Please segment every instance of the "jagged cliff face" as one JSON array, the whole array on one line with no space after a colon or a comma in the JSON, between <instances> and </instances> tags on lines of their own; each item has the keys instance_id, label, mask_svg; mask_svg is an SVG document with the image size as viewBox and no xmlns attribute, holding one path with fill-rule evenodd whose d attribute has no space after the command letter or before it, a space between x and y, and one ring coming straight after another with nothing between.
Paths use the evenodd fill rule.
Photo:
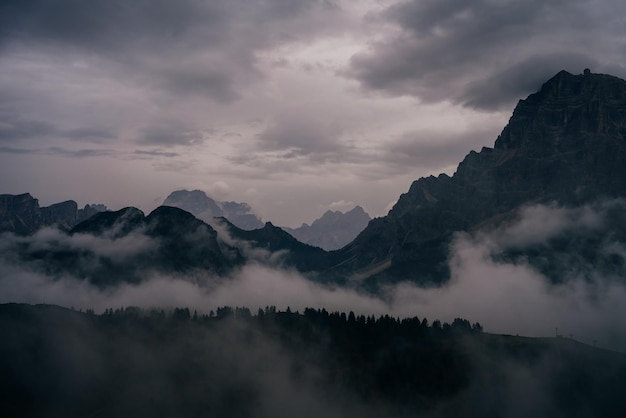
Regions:
<instances>
[{"instance_id":1,"label":"jagged cliff face","mask_svg":"<svg viewBox=\"0 0 626 418\"><path fill-rule=\"evenodd\" d=\"M608 75L588 74L576 76L562 71L543 86L539 92L519 103L509 123L496 142L492 158L497 178L503 178L497 184L498 206L505 207L533 198L532 193L539 198L550 199L569 204L583 203L595 198L623 196L626 191L626 166L626 83L622 80Z\"/></svg>"},{"instance_id":2,"label":"jagged cliff face","mask_svg":"<svg viewBox=\"0 0 626 418\"><path fill-rule=\"evenodd\" d=\"M15 195L4 194L0 196L0 232L11 232L21 235L27 235L32 233L43 227L54 225L64 230L68 230L80 222L87 219L97 213L102 209L107 209L103 205L95 206L86 205L83 209L78 209L77 203L73 200L57 203L47 207L39 207L39 201L26 192L25 194Z\"/></svg>"},{"instance_id":3,"label":"jagged cliff face","mask_svg":"<svg viewBox=\"0 0 626 418\"><path fill-rule=\"evenodd\" d=\"M0 232L8 231L15 232L19 234L27 234L33 232L35 226L39 224L40 211L38 201L28 194L14 195L6 195L0 195Z\"/></svg>"},{"instance_id":4,"label":"jagged cliff face","mask_svg":"<svg viewBox=\"0 0 626 418\"><path fill-rule=\"evenodd\" d=\"M496 141L494 148L483 148L479 153L472 151L460 164L454 176L427 177L415 181L408 192L402 195L387 217L375 219L354 242L334 255L334 272L345 274L356 271L356 275L375 280L382 277L395 280L412 280L424 283L441 281L448 274L447 249L452 233L471 229L526 204L554 202L566 205L579 205L599 199L626 196L626 82L616 77L589 73L574 75L562 71L543 85L540 91L519 102L509 122Z\"/></svg>"}]
</instances>

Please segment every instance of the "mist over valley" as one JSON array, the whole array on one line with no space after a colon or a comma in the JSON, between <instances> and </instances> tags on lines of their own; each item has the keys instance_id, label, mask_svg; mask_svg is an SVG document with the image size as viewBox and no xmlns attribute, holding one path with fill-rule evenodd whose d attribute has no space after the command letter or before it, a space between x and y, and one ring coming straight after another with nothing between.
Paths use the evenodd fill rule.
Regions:
<instances>
[{"instance_id":1,"label":"mist over valley","mask_svg":"<svg viewBox=\"0 0 626 418\"><path fill-rule=\"evenodd\" d=\"M427 0L358 1L216 1L76 2L61 0L52 5L30 0L0 4L0 368L0 399L5 416L414 417L622 417L626 408L626 78L622 3L573 1L567 4L472 1L465 4Z\"/></svg>"}]
</instances>

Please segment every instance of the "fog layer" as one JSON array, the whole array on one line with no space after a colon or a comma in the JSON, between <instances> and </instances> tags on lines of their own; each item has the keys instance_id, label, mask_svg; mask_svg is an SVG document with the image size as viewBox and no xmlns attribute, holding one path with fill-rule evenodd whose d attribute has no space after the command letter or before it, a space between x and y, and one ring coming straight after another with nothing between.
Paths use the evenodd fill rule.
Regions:
<instances>
[{"instance_id":1,"label":"fog layer","mask_svg":"<svg viewBox=\"0 0 626 418\"><path fill-rule=\"evenodd\" d=\"M457 235L451 244L450 261L452 276L448 284L439 288L420 288L408 282L386 287L381 295L368 294L356 289L315 284L295 271L250 262L227 278L188 276L144 271L140 283L123 283L106 287L92 285L87 277L76 277L70 272L47 272L44 258L30 263L19 257L19 249L27 246L45 251L54 246L64 245L117 259L151 250L159 243L139 235L113 241L89 236L70 236L47 229L31 237L21 238L5 234L0 240L3 255L0 262L0 302L46 303L101 312L108 308L130 306L167 308L186 307L205 313L222 306L244 306L254 310L268 306L301 311L308 307L370 315L414 316L450 322L457 316L481 323L487 332L539 336L553 336L557 333L590 344L626 351L626 330L621 324L626 314L626 288L621 277L594 267L594 256L588 261L574 253L556 251L549 244L560 237L599 235L605 238L595 248L599 254L610 253L611 259L624 260L624 247L615 234L606 233L616 212L622 211L625 202L614 201L580 208L566 208L542 205L525 208L512 220L500 227ZM543 275L530 255L505 256L508 251L543 245L543 256L557 268L563 263L563 276L558 283Z\"/></svg>"}]
</instances>

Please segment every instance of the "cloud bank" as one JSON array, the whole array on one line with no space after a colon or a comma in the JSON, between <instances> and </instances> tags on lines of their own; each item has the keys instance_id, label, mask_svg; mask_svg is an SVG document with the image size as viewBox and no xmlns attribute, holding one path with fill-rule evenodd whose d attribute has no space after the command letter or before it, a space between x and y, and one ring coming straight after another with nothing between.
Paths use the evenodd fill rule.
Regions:
<instances>
[{"instance_id":1,"label":"cloud bank","mask_svg":"<svg viewBox=\"0 0 626 418\"><path fill-rule=\"evenodd\" d=\"M623 52L616 39L623 30L621 18L613 13L622 7L615 1L605 2L602 7L582 0L570 2L530 2L475 0L470 2L406 0L393 3L383 11L371 15L371 19L382 26L391 26L395 29L373 43L370 50L353 55L349 74L359 80L365 88L393 95L411 95L425 101L438 101L449 100L469 107L487 110L510 107L520 98L537 89L542 83L561 69L580 74L586 67L625 76L625 68L613 65Z\"/></svg>"},{"instance_id":2,"label":"cloud bank","mask_svg":"<svg viewBox=\"0 0 626 418\"><path fill-rule=\"evenodd\" d=\"M48 203L66 199L106 202L109 207L138 206L147 211L173 189L207 189L218 181L229 184L233 200L240 200L249 188L259 191L249 202L265 220L295 227L316 216L321 202L352 201L364 206L374 216L384 215L387 203L404 191L417 178L440 172L451 173L467 151L492 145L517 100L524 98L561 69L580 74L585 68L624 77L624 3L610 0L598 4L581 0L562 2L472 0L468 2L393 0L248 1L142 0L131 6L122 0L84 2L27 0L1 2L0 11L0 187L6 193L29 192Z\"/></svg>"}]
</instances>

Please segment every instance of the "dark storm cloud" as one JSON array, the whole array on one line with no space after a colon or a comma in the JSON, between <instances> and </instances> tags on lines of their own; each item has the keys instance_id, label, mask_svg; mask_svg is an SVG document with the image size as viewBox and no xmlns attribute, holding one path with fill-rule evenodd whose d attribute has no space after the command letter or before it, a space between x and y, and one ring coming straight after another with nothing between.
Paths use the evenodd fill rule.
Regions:
<instances>
[{"instance_id":1,"label":"dark storm cloud","mask_svg":"<svg viewBox=\"0 0 626 418\"><path fill-rule=\"evenodd\" d=\"M81 127L65 130L61 129L56 125L49 122L24 118L17 114L11 113L0 112L0 142L12 142L27 139L36 139L56 137L57 138L66 138L78 141L93 142L97 143L116 138L117 136L115 132L111 130L95 127Z\"/></svg>"},{"instance_id":2,"label":"dark storm cloud","mask_svg":"<svg viewBox=\"0 0 626 418\"><path fill-rule=\"evenodd\" d=\"M323 33L327 27L333 27L331 16L339 10L329 1L297 1L267 0L258 2L217 0L213 1L186 0L174 2L163 0L145 0L129 3L123 0L97 1L61 0L54 3L32 0L20 2L4 2L0 9L0 46L7 48L12 45L45 51L49 48L92 55L114 62L141 85L169 92L202 94L218 102L230 102L238 96L238 90L262 75L256 67L256 52L283 43Z\"/></svg>"},{"instance_id":3,"label":"dark storm cloud","mask_svg":"<svg viewBox=\"0 0 626 418\"><path fill-rule=\"evenodd\" d=\"M169 124L155 125L146 128L142 131L140 136L137 140L137 143L147 145L169 146L182 145L196 145L202 143L204 139L202 132L191 130L187 130L181 125L177 123L173 123Z\"/></svg>"},{"instance_id":4,"label":"dark storm cloud","mask_svg":"<svg viewBox=\"0 0 626 418\"><path fill-rule=\"evenodd\" d=\"M226 103L237 99L239 95L236 90L236 81L231 79L236 72L227 65L212 63L208 65L201 63L197 68L182 68L168 69L162 72L164 80L162 86L166 89L176 91L181 94L196 94L205 95L218 101Z\"/></svg>"},{"instance_id":5,"label":"dark storm cloud","mask_svg":"<svg viewBox=\"0 0 626 418\"><path fill-rule=\"evenodd\" d=\"M110 156L116 154L115 150L105 149L70 149L59 147L51 147L39 153L43 154L52 155L57 155L74 158L97 157Z\"/></svg>"},{"instance_id":6,"label":"dark storm cloud","mask_svg":"<svg viewBox=\"0 0 626 418\"><path fill-rule=\"evenodd\" d=\"M73 158L98 157L109 156L116 154L115 150L105 149L69 149L61 147L50 147L42 149L32 149L8 147L0 147L0 153L10 154L35 155L55 155Z\"/></svg>"},{"instance_id":7,"label":"dark storm cloud","mask_svg":"<svg viewBox=\"0 0 626 418\"><path fill-rule=\"evenodd\" d=\"M10 147L0 147L0 153L9 154L35 154L39 152L35 150L33 150Z\"/></svg>"},{"instance_id":8,"label":"dark storm cloud","mask_svg":"<svg viewBox=\"0 0 626 418\"><path fill-rule=\"evenodd\" d=\"M0 142L10 142L32 138L38 138L56 134L58 131L54 124L42 121L24 119L14 114L0 112Z\"/></svg>"},{"instance_id":9,"label":"dark storm cloud","mask_svg":"<svg viewBox=\"0 0 626 418\"><path fill-rule=\"evenodd\" d=\"M92 142L102 142L111 139L117 138L117 134L113 131L107 129L99 128L92 128L86 127L84 128L78 128L62 132L61 135L67 138L76 140Z\"/></svg>"},{"instance_id":10,"label":"dark storm cloud","mask_svg":"<svg viewBox=\"0 0 626 418\"><path fill-rule=\"evenodd\" d=\"M168 152L156 150L137 150L133 152L133 154L139 157L165 157L170 158L174 157L179 156L179 154L174 152Z\"/></svg>"},{"instance_id":11,"label":"dark storm cloud","mask_svg":"<svg viewBox=\"0 0 626 418\"><path fill-rule=\"evenodd\" d=\"M80 0L60 0L53 2L42 0L4 1L0 9L2 28L0 35L4 40L17 39L36 39L80 46L91 49L124 48L131 42L141 42L149 38L164 42L184 39L198 31L208 36L188 42L208 45L220 43L233 34L231 23L240 16L257 23L299 18L303 14L322 10L337 11L337 6L331 1L282 0L240 1L214 0L210 1L194 0L182 0L175 2L164 0L141 0L130 3L123 0L98 0L87 2ZM271 36L285 37L290 35L279 33Z\"/></svg>"},{"instance_id":12,"label":"dark storm cloud","mask_svg":"<svg viewBox=\"0 0 626 418\"><path fill-rule=\"evenodd\" d=\"M190 24L203 22L213 29L216 34L220 32L220 22L224 22L225 18L224 2L182 1L178 2L141 0L131 3L116 0L110 1L99 0L87 2L76 0L64 0L53 2L37 0L3 2L2 11L3 41L18 39L71 45L80 48L102 51L123 49L131 42L140 42L149 38L165 41L181 35L187 30Z\"/></svg>"},{"instance_id":13,"label":"dark storm cloud","mask_svg":"<svg viewBox=\"0 0 626 418\"><path fill-rule=\"evenodd\" d=\"M372 17L373 22L391 23L400 30L373 44L369 51L355 55L351 61L350 74L361 82L364 87L394 95L413 95L425 101L449 100L476 108L491 109L509 106L516 100L537 89L541 83L561 69L580 74L586 66L595 71L611 68L618 69L617 75L626 75L625 68L619 66L625 56L621 40L626 32L622 18L625 9L622 3L615 1L604 2L600 5L582 0L545 2L534 0L528 2L476 0L466 2L425 0L408 0L392 5L379 15ZM520 75L521 83L515 81Z\"/></svg>"}]
</instances>

